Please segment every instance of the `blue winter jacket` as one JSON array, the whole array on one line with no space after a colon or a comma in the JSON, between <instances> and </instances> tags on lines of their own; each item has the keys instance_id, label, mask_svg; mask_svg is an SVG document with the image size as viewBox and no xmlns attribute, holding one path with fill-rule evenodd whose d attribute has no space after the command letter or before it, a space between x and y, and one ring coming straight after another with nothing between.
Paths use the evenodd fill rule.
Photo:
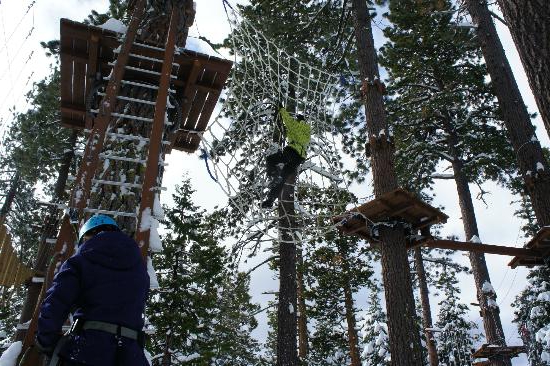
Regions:
<instances>
[{"instance_id":1,"label":"blue winter jacket","mask_svg":"<svg viewBox=\"0 0 550 366\"><path fill-rule=\"evenodd\" d=\"M79 247L76 253L64 263L54 278L52 285L47 292L39 314L37 341L45 348L53 348L59 339L62 326L68 317L69 313L73 311L73 318L109 322L140 331L144 325L142 317L149 286L149 277L136 242L125 234L118 232L103 232L94 236ZM101 366L115 366L116 341L115 335L97 330L85 330L77 335L72 336L60 351L60 357L70 362ZM134 366L149 365L137 341L122 337L123 345L121 356L121 363L116 366Z\"/></svg>"}]
</instances>

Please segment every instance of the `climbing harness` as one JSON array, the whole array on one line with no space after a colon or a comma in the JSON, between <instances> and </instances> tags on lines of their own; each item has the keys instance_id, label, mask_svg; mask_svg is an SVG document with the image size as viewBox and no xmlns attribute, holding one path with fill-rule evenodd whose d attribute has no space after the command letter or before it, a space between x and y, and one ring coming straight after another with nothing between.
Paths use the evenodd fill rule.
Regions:
<instances>
[{"instance_id":1,"label":"climbing harness","mask_svg":"<svg viewBox=\"0 0 550 366\"><path fill-rule=\"evenodd\" d=\"M132 340L136 340L141 348L144 348L145 342L145 334L143 331L139 331L116 324L100 321L88 321L81 319L76 319L71 328L58 342L50 360L49 366L57 366L60 360L59 353L64 346L72 336L77 335L84 330L97 330L112 334L114 335L117 342L115 357L115 364L119 366L121 359L123 345L122 338L127 338Z\"/></svg>"}]
</instances>

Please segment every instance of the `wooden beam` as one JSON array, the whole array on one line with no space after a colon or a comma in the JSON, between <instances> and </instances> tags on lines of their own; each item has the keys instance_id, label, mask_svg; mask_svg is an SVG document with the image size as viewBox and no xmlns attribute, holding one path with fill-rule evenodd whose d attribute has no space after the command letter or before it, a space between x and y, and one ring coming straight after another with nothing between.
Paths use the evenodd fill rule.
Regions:
<instances>
[{"instance_id":1,"label":"wooden beam","mask_svg":"<svg viewBox=\"0 0 550 366\"><path fill-rule=\"evenodd\" d=\"M423 243L422 246L433 248L447 249L474 252L481 252L491 254L525 257L539 257L542 255L539 251L532 249L510 247L477 243L457 241L436 239L438 240L430 240Z\"/></svg>"}]
</instances>

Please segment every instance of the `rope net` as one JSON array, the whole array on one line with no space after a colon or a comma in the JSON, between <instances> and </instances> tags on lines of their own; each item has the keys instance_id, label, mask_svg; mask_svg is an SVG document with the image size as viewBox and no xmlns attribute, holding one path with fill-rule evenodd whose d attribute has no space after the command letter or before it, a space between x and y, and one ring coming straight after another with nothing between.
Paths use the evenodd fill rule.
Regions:
<instances>
[{"instance_id":1,"label":"rope net","mask_svg":"<svg viewBox=\"0 0 550 366\"><path fill-rule=\"evenodd\" d=\"M323 235L333 228L331 217L336 213L342 212L350 200L346 183L342 175L342 166L338 152L338 143L332 116L336 109L337 77L301 61L275 45L249 22L243 19L237 22L237 14L232 11L231 27L232 54L235 61L226 91L222 98L223 104L218 115L204 134L202 142L203 156L209 165L209 172L229 198L231 207L237 209L242 216L246 239L263 237L280 238L281 230L289 229L287 224L280 225L282 217L291 217L301 235L313 238ZM285 144L284 131L277 118L279 106L284 106L293 117L302 115L311 128L311 142L308 148L306 161L298 168L297 181L287 180L287 184L293 187L293 193L288 200L279 199L279 204L275 203L272 208L263 209L260 204L266 199L271 178L266 171L266 157L283 149Z\"/></svg>"}]
</instances>

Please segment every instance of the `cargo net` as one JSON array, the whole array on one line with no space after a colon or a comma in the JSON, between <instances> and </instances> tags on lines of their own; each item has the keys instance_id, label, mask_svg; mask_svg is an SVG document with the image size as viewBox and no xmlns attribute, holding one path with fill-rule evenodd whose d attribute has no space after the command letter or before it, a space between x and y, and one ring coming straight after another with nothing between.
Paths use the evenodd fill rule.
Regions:
<instances>
[{"instance_id":1,"label":"cargo net","mask_svg":"<svg viewBox=\"0 0 550 366\"><path fill-rule=\"evenodd\" d=\"M331 217L336 213L341 213L349 201L347 185L343 177L334 124L332 116L336 108L335 97L338 78L334 75L313 67L286 53L245 20L231 21L234 64L219 114L204 133L202 143L202 156L206 161L209 172L228 196L230 208L243 224L242 245L253 241L257 243L266 236L285 240L281 234L289 225L282 217L292 218L292 238L305 235L312 239L325 234L333 228ZM280 105L285 107L292 116L302 115L311 128L311 142L308 148L306 160L299 167L296 181L289 199L285 200L277 199L271 208L262 208L261 204L266 199L272 178L266 172L266 157L285 147L284 128L276 121Z\"/></svg>"}]
</instances>

